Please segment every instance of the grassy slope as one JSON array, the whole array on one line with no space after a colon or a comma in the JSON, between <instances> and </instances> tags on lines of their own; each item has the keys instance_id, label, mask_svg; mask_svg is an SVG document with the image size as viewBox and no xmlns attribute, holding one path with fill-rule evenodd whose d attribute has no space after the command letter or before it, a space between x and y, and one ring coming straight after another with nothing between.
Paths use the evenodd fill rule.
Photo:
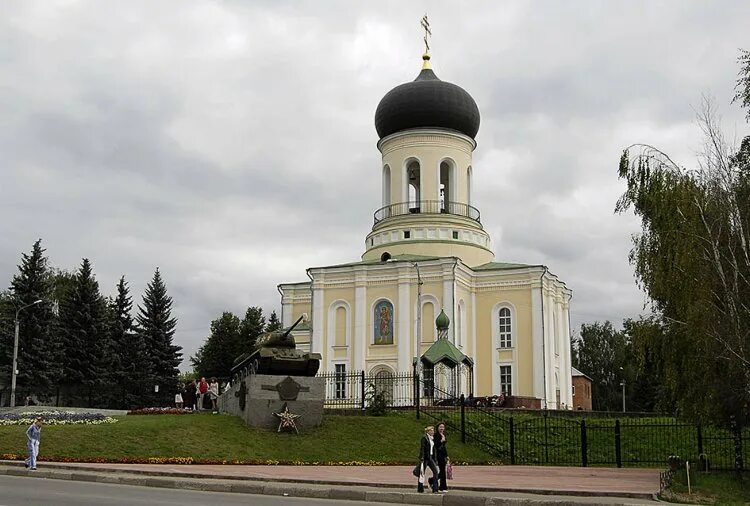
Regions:
<instances>
[{"instance_id":1,"label":"grassy slope","mask_svg":"<svg viewBox=\"0 0 750 506\"><path fill-rule=\"evenodd\" d=\"M691 473L692 494L688 494L687 480L684 471L677 474L671 490L672 495L663 498L669 501L682 503L699 504L744 505L750 503L750 477L746 473L741 480L737 480L734 474L730 472L720 473Z\"/></svg>"},{"instance_id":2,"label":"grassy slope","mask_svg":"<svg viewBox=\"0 0 750 506\"><path fill-rule=\"evenodd\" d=\"M305 462L356 461L397 462L408 464L415 462L423 424L411 415L391 414L385 417L345 416L326 416L322 426L297 435L292 433L280 433L248 427L239 418L223 415L198 414L182 415L124 416L115 424L91 426L48 426L43 428L40 455L85 458L99 457L110 458L133 457L190 457L202 459L237 460L261 459ZM473 446L461 444L458 435L449 436L449 450L452 460L458 462L483 463L493 460L491 456ZM17 426L0 427L0 453L14 453L21 454L25 452L25 427Z\"/></svg>"}]
</instances>

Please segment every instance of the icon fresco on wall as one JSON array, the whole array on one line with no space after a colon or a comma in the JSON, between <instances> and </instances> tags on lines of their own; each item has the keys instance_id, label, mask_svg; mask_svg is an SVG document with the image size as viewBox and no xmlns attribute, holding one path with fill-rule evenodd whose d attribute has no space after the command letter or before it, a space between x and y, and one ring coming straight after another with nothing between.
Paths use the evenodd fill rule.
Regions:
<instances>
[{"instance_id":1,"label":"icon fresco on wall","mask_svg":"<svg viewBox=\"0 0 750 506\"><path fill-rule=\"evenodd\" d=\"M374 344L393 344L393 307L391 303L385 300L377 303L374 309Z\"/></svg>"}]
</instances>

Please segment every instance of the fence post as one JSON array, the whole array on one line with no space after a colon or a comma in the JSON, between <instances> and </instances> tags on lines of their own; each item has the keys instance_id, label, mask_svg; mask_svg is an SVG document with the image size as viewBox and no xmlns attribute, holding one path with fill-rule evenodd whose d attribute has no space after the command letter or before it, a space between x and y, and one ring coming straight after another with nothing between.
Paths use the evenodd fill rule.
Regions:
<instances>
[{"instance_id":1,"label":"fence post","mask_svg":"<svg viewBox=\"0 0 750 506\"><path fill-rule=\"evenodd\" d=\"M420 387L419 376L415 371L414 378L415 397L416 417L418 419L420 419Z\"/></svg>"},{"instance_id":2,"label":"fence post","mask_svg":"<svg viewBox=\"0 0 750 506\"><path fill-rule=\"evenodd\" d=\"M363 370L362 369L360 378L361 380L361 410L365 410L366 407L365 402L366 391L365 386L365 371Z\"/></svg>"},{"instance_id":3,"label":"fence post","mask_svg":"<svg viewBox=\"0 0 750 506\"><path fill-rule=\"evenodd\" d=\"M621 430L620 421L618 418L615 423L615 449L616 463L618 468L622 468L621 445Z\"/></svg>"},{"instance_id":4,"label":"fence post","mask_svg":"<svg viewBox=\"0 0 750 506\"><path fill-rule=\"evenodd\" d=\"M460 401L461 405L460 407L461 423L461 439L462 443L466 443L465 417L465 397L463 392L460 397Z\"/></svg>"},{"instance_id":5,"label":"fence post","mask_svg":"<svg viewBox=\"0 0 750 506\"><path fill-rule=\"evenodd\" d=\"M549 463L549 458L548 435L548 414L546 409L543 414L544 422L544 436L545 458L545 463Z\"/></svg>"},{"instance_id":6,"label":"fence post","mask_svg":"<svg viewBox=\"0 0 750 506\"><path fill-rule=\"evenodd\" d=\"M511 465L515 465L516 461L515 454L515 441L514 426L513 417L511 416L509 420L510 442L510 451Z\"/></svg>"},{"instance_id":7,"label":"fence post","mask_svg":"<svg viewBox=\"0 0 750 506\"><path fill-rule=\"evenodd\" d=\"M587 442L587 432L586 423L585 419L581 419L581 455L582 467L588 467Z\"/></svg>"}]
</instances>

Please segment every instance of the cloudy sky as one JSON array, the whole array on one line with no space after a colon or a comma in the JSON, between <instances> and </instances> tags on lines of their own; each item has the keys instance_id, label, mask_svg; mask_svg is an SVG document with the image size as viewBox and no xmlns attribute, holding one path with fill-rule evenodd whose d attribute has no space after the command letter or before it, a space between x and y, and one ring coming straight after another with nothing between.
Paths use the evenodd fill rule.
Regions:
<instances>
[{"instance_id":1,"label":"cloudy sky","mask_svg":"<svg viewBox=\"0 0 750 506\"><path fill-rule=\"evenodd\" d=\"M703 93L713 95L729 137L749 133L741 110L731 103L740 47L750 48L750 2L575 2L436 2L144 1L4 0L0 18L0 284L7 287L21 256L40 237L53 265L74 271L83 256L91 259L103 293L110 294L124 273L136 301L158 265L173 297L179 324L175 340L191 356L208 334L209 321L226 309L241 314L249 304L280 310L277 283L306 280L304 268L358 260L380 199L380 163L372 117L379 101L389 89L418 75L422 46L419 19L427 10L433 27L433 67L440 78L461 85L474 96L483 117L474 158L475 195L498 260L546 264L574 290L573 324L608 319L615 321L642 313L644 302L627 261L631 235L640 228L632 215L613 215L614 202L624 189L615 172L622 147L640 141L659 146L685 165L693 165L701 141L694 117Z\"/></svg>"}]
</instances>

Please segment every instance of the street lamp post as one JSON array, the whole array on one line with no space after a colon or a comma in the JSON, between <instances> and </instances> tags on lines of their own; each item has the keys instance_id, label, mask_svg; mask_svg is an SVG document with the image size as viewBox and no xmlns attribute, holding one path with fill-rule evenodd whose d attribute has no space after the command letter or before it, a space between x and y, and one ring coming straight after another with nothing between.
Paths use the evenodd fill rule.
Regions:
<instances>
[{"instance_id":1,"label":"street lamp post","mask_svg":"<svg viewBox=\"0 0 750 506\"><path fill-rule=\"evenodd\" d=\"M11 390L10 407L15 407L16 386L17 378L17 360L19 340L19 329L20 325L19 318L19 314L22 310L42 302L42 300L40 299L21 307L16 310L14 323L15 323L14 343L13 356L12 371Z\"/></svg>"},{"instance_id":2,"label":"street lamp post","mask_svg":"<svg viewBox=\"0 0 750 506\"><path fill-rule=\"evenodd\" d=\"M413 265L416 269L418 281L417 288L417 318L416 341L415 353L416 355L416 369L418 378L421 374L421 362L420 358L421 346L421 330L422 324L421 292L422 282L418 263L414 261Z\"/></svg>"},{"instance_id":3,"label":"street lamp post","mask_svg":"<svg viewBox=\"0 0 750 506\"><path fill-rule=\"evenodd\" d=\"M622 410L624 414L626 411L625 391L626 383L625 379L623 379L620 384L622 388Z\"/></svg>"}]
</instances>

